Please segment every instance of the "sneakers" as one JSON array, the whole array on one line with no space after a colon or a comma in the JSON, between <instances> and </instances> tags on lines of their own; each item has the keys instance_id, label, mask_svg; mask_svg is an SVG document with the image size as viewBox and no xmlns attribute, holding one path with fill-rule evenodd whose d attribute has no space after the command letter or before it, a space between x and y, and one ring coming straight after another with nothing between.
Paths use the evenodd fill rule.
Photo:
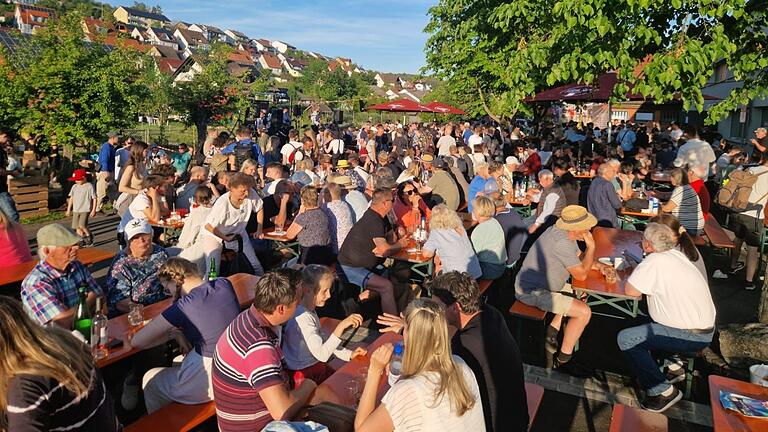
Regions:
<instances>
[{"instance_id":1,"label":"sneakers","mask_svg":"<svg viewBox=\"0 0 768 432\"><path fill-rule=\"evenodd\" d=\"M756 286L754 282L747 281L746 283L745 281L745 289L749 291L755 290Z\"/></svg>"},{"instance_id":2,"label":"sneakers","mask_svg":"<svg viewBox=\"0 0 768 432\"><path fill-rule=\"evenodd\" d=\"M668 369L665 374L666 379L669 384L675 384L686 380L686 371L682 368L677 368L675 369Z\"/></svg>"},{"instance_id":3,"label":"sneakers","mask_svg":"<svg viewBox=\"0 0 768 432\"><path fill-rule=\"evenodd\" d=\"M647 397L641 404L644 409L653 412L661 413L665 411L682 399L683 393L679 390L673 387L672 388L672 393L668 396L661 395Z\"/></svg>"},{"instance_id":4,"label":"sneakers","mask_svg":"<svg viewBox=\"0 0 768 432\"><path fill-rule=\"evenodd\" d=\"M728 272L729 275L733 275L744 268L745 266L744 262L739 261L733 268L731 268Z\"/></svg>"},{"instance_id":5,"label":"sneakers","mask_svg":"<svg viewBox=\"0 0 768 432\"><path fill-rule=\"evenodd\" d=\"M545 349L548 354L553 355L558 351L558 331L553 328L550 325L547 329L547 334L545 340Z\"/></svg>"},{"instance_id":6,"label":"sneakers","mask_svg":"<svg viewBox=\"0 0 768 432\"><path fill-rule=\"evenodd\" d=\"M554 364L554 368L559 371L570 375L579 378L589 378L594 376L595 370L583 365L578 362L571 360L565 363L559 363L557 356L554 356L553 362Z\"/></svg>"},{"instance_id":7,"label":"sneakers","mask_svg":"<svg viewBox=\"0 0 768 432\"><path fill-rule=\"evenodd\" d=\"M729 276L718 269L717 271L716 269L712 275L712 278L717 279L727 279Z\"/></svg>"}]
</instances>

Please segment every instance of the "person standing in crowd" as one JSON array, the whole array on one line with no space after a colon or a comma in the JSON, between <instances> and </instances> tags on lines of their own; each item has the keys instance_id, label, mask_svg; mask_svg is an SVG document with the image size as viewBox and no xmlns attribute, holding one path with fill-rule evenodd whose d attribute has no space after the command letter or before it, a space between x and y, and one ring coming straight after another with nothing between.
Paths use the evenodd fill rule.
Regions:
<instances>
[{"instance_id":1,"label":"person standing in crowd","mask_svg":"<svg viewBox=\"0 0 768 432\"><path fill-rule=\"evenodd\" d=\"M78 288L86 286L88 305L92 306L97 298L105 293L83 264L77 260L79 237L60 225L53 223L40 228L37 233L38 253L40 260L22 282L20 296L26 313L41 325L52 323L67 329L71 329L79 299Z\"/></svg>"},{"instance_id":2,"label":"person standing in crowd","mask_svg":"<svg viewBox=\"0 0 768 432\"><path fill-rule=\"evenodd\" d=\"M764 228L764 210L768 204L768 157L768 153L762 153L760 165L748 168L748 172L758 177L752 188L748 200L750 208L739 213L735 213L730 215L728 228L735 233L734 247L731 251L730 269L728 273L732 276L746 267L745 274L745 290L755 290L754 278L758 267L759 255L758 249L760 245ZM746 263L738 261L741 255L742 246L746 243L747 252Z\"/></svg>"},{"instance_id":3,"label":"person standing in crowd","mask_svg":"<svg viewBox=\"0 0 768 432\"><path fill-rule=\"evenodd\" d=\"M46 431L67 430L117 432L122 430L114 409L114 404L91 353L90 346L83 343L67 330L54 327L44 328L26 316L17 300L0 295L0 332L3 336L0 346L0 355L3 360L0 364L0 409L4 414L0 418L0 430L15 431Z\"/></svg>"},{"instance_id":4,"label":"person standing in crowd","mask_svg":"<svg viewBox=\"0 0 768 432\"><path fill-rule=\"evenodd\" d=\"M103 205L108 199L109 187L114 182L115 166L115 158L116 150L114 146L119 142L119 134L113 131L107 134L108 140L102 144L98 157L99 168L96 180L96 193L98 202L97 207L97 211L101 210Z\"/></svg>"},{"instance_id":5,"label":"person standing in crowd","mask_svg":"<svg viewBox=\"0 0 768 432\"><path fill-rule=\"evenodd\" d=\"M129 136L124 139L122 148L116 150L115 155L115 181L119 188L120 183L122 175L127 164L130 154L132 146L135 142L134 138Z\"/></svg>"},{"instance_id":6,"label":"person standing in crowd","mask_svg":"<svg viewBox=\"0 0 768 432\"><path fill-rule=\"evenodd\" d=\"M439 204L444 204L450 209L455 211L458 209L460 201L459 192L459 188L451 176L446 170L445 162L443 158L438 156L431 163L432 171L432 175L427 183L427 187L432 190L431 199L432 206Z\"/></svg>"},{"instance_id":7,"label":"person standing in crowd","mask_svg":"<svg viewBox=\"0 0 768 432\"><path fill-rule=\"evenodd\" d=\"M125 165L121 172L121 175L118 186L118 190L121 194L116 201L115 206L118 212L121 217L127 210L134 198L141 193L144 188L143 183L149 174L146 166L147 144L141 141L137 141L131 145L130 152Z\"/></svg>"},{"instance_id":8,"label":"person standing in crowd","mask_svg":"<svg viewBox=\"0 0 768 432\"><path fill-rule=\"evenodd\" d=\"M461 357L452 355L445 309L437 302L430 299L420 298L411 302L405 312L404 337L407 348L404 353L402 371L400 377L384 396L377 407L376 398L385 367L389 362L393 352L393 344L385 344L376 349L372 355L354 424L356 430L389 432L395 430L482 431L486 429L480 392L477 380L471 369Z\"/></svg>"},{"instance_id":9,"label":"person standing in crowd","mask_svg":"<svg viewBox=\"0 0 768 432\"><path fill-rule=\"evenodd\" d=\"M8 164L8 155L7 151L12 148L9 134L7 131L0 129L0 208L13 222L19 222L19 215L14 201L9 192L8 185L8 176L14 173L7 170Z\"/></svg>"},{"instance_id":10,"label":"person standing in crowd","mask_svg":"<svg viewBox=\"0 0 768 432\"><path fill-rule=\"evenodd\" d=\"M189 151L188 147L185 143L181 143L178 147L178 152L173 153L172 158L172 163L175 170L177 178L181 178L183 174L187 172L191 159L191 154Z\"/></svg>"},{"instance_id":11,"label":"person standing in crowd","mask_svg":"<svg viewBox=\"0 0 768 432\"><path fill-rule=\"evenodd\" d=\"M180 366L153 368L144 375L142 385L147 412L151 414L169 403L198 404L213 400L213 389L211 383L211 373L215 346L225 329L240 314L240 307L236 293L231 283L225 278L219 278L214 281L204 281L194 264L182 258L171 258L159 268L158 279L163 288L175 299L174 303L137 332L129 341L131 347L142 350L165 343L170 337L174 338L186 353Z\"/></svg>"},{"instance_id":12,"label":"person standing in crowd","mask_svg":"<svg viewBox=\"0 0 768 432\"><path fill-rule=\"evenodd\" d=\"M168 259L168 255L164 248L152 242L152 228L146 219L133 219L126 224L125 231L126 247L119 252L109 269L106 282L107 288L107 301L111 317L129 312L131 304L151 305L167 297L166 293L157 276L160 268Z\"/></svg>"},{"instance_id":13,"label":"person standing in crowd","mask_svg":"<svg viewBox=\"0 0 768 432\"><path fill-rule=\"evenodd\" d=\"M439 157L445 157L450 156L450 147L456 145L456 140L451 136L452 128L447 125L443 129L443 133L437 143L438 152L437 155Z\"/></svg>"},{"instance_id":14,"label":"person standing in crowd","mask_svg":"<svg viewBox=\"0 0 768 432\"><path fill-rule=\"evenodd\" d=\"M633 296L647 295L651 323L622 330L617 336L617 343L637 375L648 397L640 403L644 409L654 412L664 412L682 398L682 392L675 388L660 369L652 356L653 351L679 352L684 353L698 352L709 346L713 338L716 313L706 278L686 256L676 248L676 236L668 226L652 222L644 230L643 249L648 255L633 271L625 285L626 294ZM675 382L685 380L684 371L678 378Z\"/></svg>"},{"instance_id":15,"label":"person standing in crowd","mask_svg":"<svg viewBox=\"0 0 768 432\"><path fill-rule=\"evenodd\" d=\"M572 359L574 347L591 319L591 309L583 302L572 297L573 288L567 282L569 278L580 281L585 280L595 261L595 243L590 231L597 223L597 219L584 208L580 206L567 206L554 226L545 231L532 246L525 258L515 281L515 294L517 299L523 303L554 314L554 318L547 329L545 343L547 353L554 356L554 363L561 367L566 366ZM569 318L565 330L562 344L558 350L558 337L565 315ZM580 251L577 241L583 241L586 247L584 254ZM580 372L574 368L572 372Z\"/></svg>"},{"instance_id":16,"label":"person standing in crowd","mask_svg":"<svg viewBox=\"0 0 768 432\"><path fill-rule=\"evenodd\" d=\"M291 283L291 269L282 269L266 273L256 282L253 304L229 325L217 342L213 358L212 380L214 400L216 407L218 425L220 432L251 431L262 430L272 419L293 419L309 401L317 385L310 379L306 379L292 390L280 342L282 335L282 325L294 316L302 293L299 286Z\"/></svg>"},{"instance_id":17,"label":"person standing in crowd","mask_svg":"<svg viewBox=\"0 0 768 432\"><path fill-rule=\"evenodd\" d=\"M618 217L617 213L622 207L622 201L614 186L611 182L617 176L614 167L608 163L603 163L598 168L596 175L589 188L587 196L588 211L597 218L597 225L605 227L619 228Z\"/></svg>"},{"instance_id":18,"label":"person standing in crowd","mask_svg":"<svg viewBox=\"0 0 768 432\"><path fill-rule=\"evenodd\" d=\"M87 181L86 169L76 169L68 180L76 182L70 189L67 205L66 217L73 215L72 224L72 229L76 231L81 238L81 243L85 246L89 246L93 245L93 238L88 228L88 223L89 217L96 217L97 198L92 184Z\"/></svg>"},{"instance_id":19,"label":"person standing in crowd","mask_svg":"<svg viewBox=\"0 0 768 432\"><path fill-rule=\"evenodd\" d=\"M429 259L434 257L436 269L435 273L456 271L468 273L472 277L479 280L482 276L482 268L459 216L452 210L443 204L439 204L433 208L430 226L429 236L422 249L422 257Z\"/></svg>"}]
</instances>

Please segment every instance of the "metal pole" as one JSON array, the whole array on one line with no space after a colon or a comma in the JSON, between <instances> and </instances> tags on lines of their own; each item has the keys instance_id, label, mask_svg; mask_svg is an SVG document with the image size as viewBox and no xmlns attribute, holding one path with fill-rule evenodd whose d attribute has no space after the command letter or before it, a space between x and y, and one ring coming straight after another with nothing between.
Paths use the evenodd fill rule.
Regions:
<instances>
[{"instance_id":1,"label":"metal pole","mask_svg":"<svg viewBox=\"0 0 768 432\"><path fill-rule=\"evenodd\" d=\"M608 144L611 142L612 120L612 105L610 99L608 102L608 116L607 139L606 144Z\"/></svg>"}]
</instances>

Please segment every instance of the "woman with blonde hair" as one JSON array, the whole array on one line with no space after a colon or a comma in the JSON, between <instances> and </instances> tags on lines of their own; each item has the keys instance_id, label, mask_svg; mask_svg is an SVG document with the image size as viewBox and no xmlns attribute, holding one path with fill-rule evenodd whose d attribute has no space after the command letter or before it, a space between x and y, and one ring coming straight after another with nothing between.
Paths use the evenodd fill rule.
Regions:
<instances>
[{"instance_id":1,"label":"woman with blonde hair","mask_svg":"<svg viewBox=\"0 0 768 432\"><path fill-rule=\"evenodd\" d=\"M432 209L429 236L421 251L424 258L435 258L436 273L456 271L468 273L474 279L479 279L482 275L481 265L464 228L463 223L458 214L443 204L439 204Z\"/></svg>"},{"instance_id":2,"label":"woman with blonde hair","mask_svg":"<svg viewBox=\"0 0 768 432\"><path fill-rule=\"evenodd\" d=\"M169 403L195 404L207 402L213 399L213 388L211 384L212 359L217 341L227 327L240 313L240 306L237 295L231 283L225 278L203 281L196 265L182 258L171 258L159 269L158 278L163 287L176 301L134 335L130 342L133 348L146 349L167 342L171 337L175 338L185 355L180 366L153 368L144 375L142 385L147 412L151 413Z\"/></svg>"},{"instance_id":3,"label":"woman with blonde hair","mask_svg":"<svg viewBox=\"0 0 768 432\"><path fill-rule=\"evenodd\" d=\"M17 223L6 214L2 208L0 208L0 258L0 268L4 267L8 267L25 262L32 261L32 257L30 251L27 238L20 224Z\"/></svg>"},{"instance_id":4,"label":"woman with blonde hair","mask_svg":"<svg viewBox=\"0 0 768 432\"><path fill-rule=\"evenodd\" d=\"M115 414L112 399L95 364L89 347L67 331L57 326L42 327L32 321L17 300L0 295L0 431L36 431L71 430L100 432L122 430Z\"/></svg>"},{"instance_id":5,"label":"woman with blonde hair","mask_svg":"<svg viewBox=\"0 0 768 432\"><path fill-rule=\"evenodd\" d=\"M483 196L479 196L473 201L472 212L473 218L478 222L471 234L471 241L480 263L483 279L496 279L502 276L506 269L507 254L504 230L499 222L495 219L496 207L494 203L490 198Z\"/></svg>"},{"instance_id":6,"label":"woman with blonde hair","mask_svg":"<svg viewBox=\"0 0 768 432\"><path fill-rule=\"evenodd\" d=\"M366 381L355 420L355 431L423 431L427 432L462 431L482 431L486 429L477 381L471 370L461 358L452 355L447 323L444 308L434 300L419 297L407 307L405 314L404 339L405 349L400 379L385 393L380 405L376 407L376 396L380 383L393 352L392 344L381 345L372 355Z\"/></svg>"}]
</instances>

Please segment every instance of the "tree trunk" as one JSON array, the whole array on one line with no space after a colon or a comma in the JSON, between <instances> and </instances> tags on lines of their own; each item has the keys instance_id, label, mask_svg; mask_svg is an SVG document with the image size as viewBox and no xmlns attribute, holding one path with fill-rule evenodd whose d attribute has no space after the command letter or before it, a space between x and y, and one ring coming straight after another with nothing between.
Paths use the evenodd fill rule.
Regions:
<instances>
[{"instance_id":1,"label":"tree trunk","mask_svg":"<svg viewBox=\"0 0 768 432\"><path fill-rule=\"evenodd\" d=\"M485 111L493 120L500 124L502 123L501 119L491 111L487 104L485 97L479 82L475 80L476 87L479 95L480 100Z\"/></svg>"},{"instance_id":2,"label":"tree trunk","mask_svg":"<svg viewBox=\"0 0 768 432\"><path fill-rule=\"evenodd\" d=\"M195 156L197 160L204 160L204 146L207 136L208 116L204 116L195 120L195 125L197 133L197 144L195 147L196 151L194 156ZM201 164L203 162L198 162Z\"/></svg>"}]
</instances>

